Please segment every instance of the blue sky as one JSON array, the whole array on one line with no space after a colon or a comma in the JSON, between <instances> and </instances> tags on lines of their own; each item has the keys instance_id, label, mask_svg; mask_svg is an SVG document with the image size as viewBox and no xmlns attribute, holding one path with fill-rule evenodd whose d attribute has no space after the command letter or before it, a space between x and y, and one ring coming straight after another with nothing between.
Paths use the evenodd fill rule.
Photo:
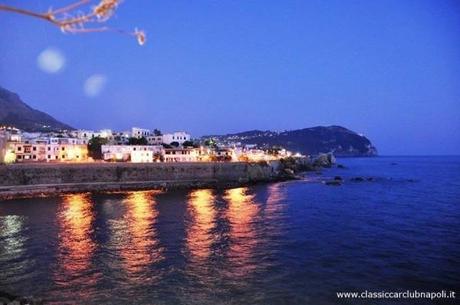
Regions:
<instances>
[{"instance_id":1,"label":"blue sky","mask_svg":"<svg viewBox=\"0 0 460 305\"><path fill-rule=\"evenodd\" d=\"M136 27L147 31L148 43L140 48L133 38L112 33L64 34L46 22L18 15L0 13L0 85L16 92L31 106L44 111L77 128L108 128L123 130L133 126L161 129L165 131L188 130L194 135L234 132L256 129L286 130L322 125L341 125L368 136L383 154L459 154L460 147L460 3L456 1L391 0L383 1L271 1L264 0L226 1L171 1L125 0L109 24L113 27L130 30ZM56 73L46 73L37 66L38 55L52 46L65 57L65 66ZM35 1L4 0L0 2L30 8L45 10L65 1L39 0ZM88 96L84 90L85 80L94 75L104 76L105 86L94 96Z\"/></svg>"}]
</instances>

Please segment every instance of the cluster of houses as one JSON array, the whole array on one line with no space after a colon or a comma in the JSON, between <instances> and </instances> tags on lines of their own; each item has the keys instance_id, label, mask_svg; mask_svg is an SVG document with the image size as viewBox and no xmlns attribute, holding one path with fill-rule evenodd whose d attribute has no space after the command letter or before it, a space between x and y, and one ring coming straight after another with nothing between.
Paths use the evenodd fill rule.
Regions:
<instances>
[{"instance_id":1,"label":"cluster of houses","mask_svg":"<svg viewBox=\"0 0 460 305\"><path fill-rule=\"evenodd\" d=\"M33 132L26 132L13 128L1 127L0 132L0 163L45 162L90 162L95 161L88 147L92 139L98 138L104 140L98 149L101 161L112 162L132 162L136 163L159 162L194 162L217 161L267 161L292 155L291 153L283 149L278 150L276 156L258 148L254 145L243 145L239 143L233 143L206 145L200 142L192 141L189 133L183 131L165 134L157 130L152 130L134 127L129 131L117 132L107 129L98 131L82 130L43 133ZM143 141L132 141L138 139Z\"/></svg>"}]
</instances>

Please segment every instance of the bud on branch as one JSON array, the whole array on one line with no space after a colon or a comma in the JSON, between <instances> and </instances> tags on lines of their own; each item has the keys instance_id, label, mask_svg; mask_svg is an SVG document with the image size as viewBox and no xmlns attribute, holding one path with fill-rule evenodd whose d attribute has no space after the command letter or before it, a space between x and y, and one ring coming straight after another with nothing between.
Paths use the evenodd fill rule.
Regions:
<instances>
[{"instance_id":1,"label":"bud on branch","mask_svg":"<svg viewBox=\"0 0 460 305\"><path fill-rule=\"evenodd\" d=\"M82 0L58 9L50 9L45 13L41 13L20 8L14 7L8 5L0 4L0 11L5 11L24 15L46 20L59 28L63 33L69 33L107 32L111 31L132 36L136 38L139 45L144 45L146 41L146 36L143 31L136 29L132 32L112 28L103 26L94 26L94 24L103 23L110 19L113 16L121 1L119 0L102 0L96 5L90 6L92 0Z\"/></svg>"}]
</instances>

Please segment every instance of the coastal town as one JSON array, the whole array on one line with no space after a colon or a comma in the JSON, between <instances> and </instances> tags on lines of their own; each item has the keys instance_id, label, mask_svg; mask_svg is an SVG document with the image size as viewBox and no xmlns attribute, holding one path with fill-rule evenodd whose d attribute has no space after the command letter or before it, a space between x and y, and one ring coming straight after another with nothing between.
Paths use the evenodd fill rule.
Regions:
<instances>
[{"instance_id":1,"label":"coastal town","mask_svg":"<svg viewBox=\"0 0 460 305\"><path fill-rule=\"evenodd\" d=\"M105 129L97 131L91 130L80 130L40 132L28 132L16 128L3 126L0 130L0 163L4 164L19 163L39 163L128 162L133 163L170 162L249 162L270 161L293 156L301 157L300 153L293 153L280 147L259 147L254 144L243 144L237 141L223 143L212 138L208 139L193 139L189 132L181 131L164 134L158 129L153 130L135 127L130 130L121 132Z\"/></svg>"}]
</instances>

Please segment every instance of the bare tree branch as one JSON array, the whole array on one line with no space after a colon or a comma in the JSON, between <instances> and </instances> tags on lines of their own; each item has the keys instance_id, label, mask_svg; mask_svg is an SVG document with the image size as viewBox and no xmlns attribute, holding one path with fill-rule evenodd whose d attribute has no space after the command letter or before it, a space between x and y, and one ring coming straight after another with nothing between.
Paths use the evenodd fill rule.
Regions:
<instances>
[{"instance_id":1,"label":"bare tree branch","mask_svg":"<svg viewBox=\"0 0 460 305\"><path fill-rule=\"evenodd\" d=\"M10 12L37 18L47 21L58 27L63 33L79 33L102 32L111 31L136 37L137 40L140 45L144 44L146 40L146 36L144 32L136 29L132 32L116 29L104 26L98 27L87 27L88 24L103 23L111 18L121 1L119 0L100 0L98 4L91 7L85 12L77 11L77 8L86 7L93 1L89 0L81 0L57 9L51 9L45 13L41 13L25 9L15 7L3 4L0 4L0 11Z\"/></svg>"}]
</instances>

